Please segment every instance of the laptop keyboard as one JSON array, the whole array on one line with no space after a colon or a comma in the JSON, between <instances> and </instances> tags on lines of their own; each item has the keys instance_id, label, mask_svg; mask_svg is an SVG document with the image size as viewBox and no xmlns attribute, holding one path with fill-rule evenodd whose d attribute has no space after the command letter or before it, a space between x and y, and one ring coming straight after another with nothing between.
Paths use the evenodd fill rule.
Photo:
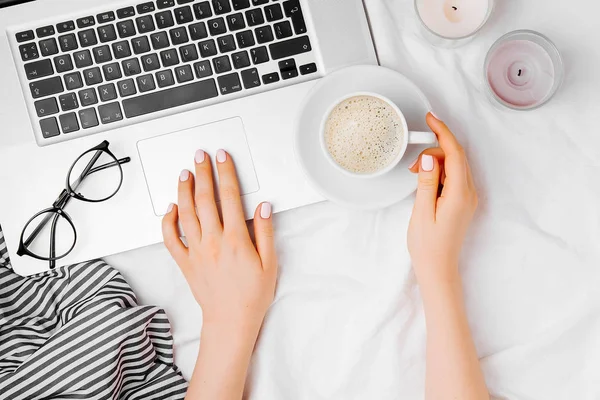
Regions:
<instances>
[{"instance_id":1,"label":"laptop keyboard","mask_svg":"<svg viewBox=\"0 0 600 400\"><path fill-rule=\"evenodd\" d=\"M238 92L249 95L275 83L279 87L300 82L304 76L318 72L299 0L217 0L205 1L183 0L159 0L134 5L19 32L15 35L29 89L37 118L34 123L39 125L43 138L65 135L64 140L109 129L112 124L188 104L210 100L227 101L229 96Z\"/></svg>"}]
</instances>

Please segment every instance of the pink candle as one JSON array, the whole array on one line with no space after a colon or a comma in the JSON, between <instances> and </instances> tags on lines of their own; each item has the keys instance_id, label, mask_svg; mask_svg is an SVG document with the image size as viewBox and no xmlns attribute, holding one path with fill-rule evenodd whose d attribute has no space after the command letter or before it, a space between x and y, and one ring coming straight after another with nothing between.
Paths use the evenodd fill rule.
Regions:
<instances>
[{"instance_id":1,"label":"pink candle","mask_svg":"<svg viewBox=\"0 0 600 400\"><path fill-rule=\"evenodd\" d=\"M559 54L554 45L546 38L532 31L516 31L508 34L499 39L491 48L486 59L485 70L487 84L493 98L502 104L514 109L524 110L539 107L550 99L556 91L562 79L562 65Z\"/></svg>"}]
</instances>

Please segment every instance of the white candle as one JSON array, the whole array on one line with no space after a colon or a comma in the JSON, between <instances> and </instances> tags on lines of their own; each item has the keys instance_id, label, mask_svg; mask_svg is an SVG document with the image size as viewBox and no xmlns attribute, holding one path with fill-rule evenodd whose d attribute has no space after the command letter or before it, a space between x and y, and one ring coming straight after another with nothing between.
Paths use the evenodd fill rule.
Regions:
<instances>
[{"instance_id":1,"label":"white candle","mask_svg":"<svg viewBox=\"0 0 600 400\"><path fill-rule=\"evenodd\" d=\"M467 37L474 34L486 21L491 11L493 4L492 0L416 0L416 10L423 24L432 32L444 38L453 39L459 39Z\"/></svg>"}]
</instances>

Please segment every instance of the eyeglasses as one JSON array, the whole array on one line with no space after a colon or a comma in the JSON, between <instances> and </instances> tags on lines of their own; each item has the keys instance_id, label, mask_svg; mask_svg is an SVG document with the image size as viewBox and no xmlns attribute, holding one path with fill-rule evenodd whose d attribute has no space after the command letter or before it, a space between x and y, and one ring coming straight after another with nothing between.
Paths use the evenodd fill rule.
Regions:
<instances>
[{"instance_id":1,"label":"eyeglasses","mask_svg":"<svg viewBox=\"0 0 600 400\"><path fill-rule=\"evenodd\" d=\"M21 234L17 255L22 256L27 256L44 261L48 261L51 269L55 268L56 261L67 256L74 249L77 239L77 232L71 217L66 213L65 208L72 198L86 202L95 203L103 202L115 196L123 182L123 173L121 165L132 161L129 157L117 159L109 149L109 141L104 141L98 145L88 150L80 155L71 166L67 175L66 186L50 208L44 209L33 216L26 224Z\"/></svg>"}]
</instances>

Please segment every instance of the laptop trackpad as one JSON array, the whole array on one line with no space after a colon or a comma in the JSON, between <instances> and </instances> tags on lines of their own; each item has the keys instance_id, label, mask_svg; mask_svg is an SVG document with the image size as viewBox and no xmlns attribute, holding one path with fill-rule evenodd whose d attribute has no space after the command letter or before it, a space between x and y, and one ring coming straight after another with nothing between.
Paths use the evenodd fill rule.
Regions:
<instances>
[{"instance_id":1,"label":"laptop trackpad","mask_svg":"<svg viewBox=\"0 0 600 400\"><path fill-rule=\"evenodd\" d=\"M213 170L216 174L215 156L218 149L224 149L231 155L235 163L239 182L242 195L258 191L259 187L241 118L237 117L221 121L163 135L137 142L137 146L155 213L158 216L164 215L170 203L177 203L177 194L178 180L181 170L186 169L194 172L194 156L197 149L202 149L210 155L213 166Z\"/></svg>"}]
</instances>

